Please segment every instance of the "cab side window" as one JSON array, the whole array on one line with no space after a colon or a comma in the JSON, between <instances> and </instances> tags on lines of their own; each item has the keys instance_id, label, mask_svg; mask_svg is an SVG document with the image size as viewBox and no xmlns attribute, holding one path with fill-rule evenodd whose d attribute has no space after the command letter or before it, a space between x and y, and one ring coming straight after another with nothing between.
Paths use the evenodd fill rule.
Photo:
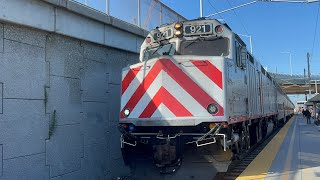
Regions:
<instances>
[{"instance_id":1,"label":"cab side window","mask_svg":"<svg viewBox=\"0 0 320 180\"><path fill-rule=\"evenodd\" d=\"M235 54L236 58L235 56L236 64L238 67L241 67L242 63L241 65L241 48L242 48L241 44L237 41L235 41L235 51L236 53Z\"/></svg>"},{"instance_id":2,"label":"cab side window","mask_svg":"<svg viewBox=\"0 0 320 180\"><path fill-rule=\"evenodd\" d=\"M246 50L246 46L241 44L237 41L235 41L235 53L236 51L235 56L236 56L235 59L237 67L242 68L240 69L245 70L246 68L246 64L249 57L247 52Z\"/></svg>"}]
</instances>

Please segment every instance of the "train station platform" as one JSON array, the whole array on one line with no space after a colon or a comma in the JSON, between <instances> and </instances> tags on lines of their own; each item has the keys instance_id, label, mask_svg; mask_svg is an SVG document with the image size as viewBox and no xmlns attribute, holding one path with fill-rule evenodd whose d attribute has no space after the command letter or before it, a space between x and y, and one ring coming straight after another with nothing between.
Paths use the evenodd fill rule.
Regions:
<instances>
[{"instance_id":1,"label":"train station platform","mask_svg":"<svg viewBox=\"0 0 320 180\"><path fill-rule=\"evenodd\" d=\"M268 144L250 164L239 176L237 180L265 179L269 180L284 179L304 180L315 179L320 179L320 127L314 124L313 119L311 124L306 124L306 121L302 115L294 115L274 137Z\"/></svg>"}]
</instances>

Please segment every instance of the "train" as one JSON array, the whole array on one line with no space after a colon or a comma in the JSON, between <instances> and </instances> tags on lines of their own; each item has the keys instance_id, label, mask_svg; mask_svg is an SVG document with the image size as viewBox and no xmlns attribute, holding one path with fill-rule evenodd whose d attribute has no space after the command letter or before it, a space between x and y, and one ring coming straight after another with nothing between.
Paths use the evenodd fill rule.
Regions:
<instances>
[{"instance_id":1,"label":"train","mask_svg":"<svg viewBox=\"0 0 320 180\"><path fill-rule=\"evenodd\" d=\"M123 68L122 73L120 118L118 127L121 133L120 141L124 159L129 156L128 152L140 146L152 148L152 157L157 167L164 171L174 172L181 165L185 147L189 145L195 148L209 148L215 157L220 157L221 162L225 162L221 171L225 171L233 160L240 159L253 146L267 136L268 126L272 125L274 130L289 119L294 114L294 105L276 82L254 56L247 50L247 46L244 42L227 24L216 19L205 19L204 18L166 24L151 30L141 46L139 58L140 62Z\"/></svg>"}]
</instances>

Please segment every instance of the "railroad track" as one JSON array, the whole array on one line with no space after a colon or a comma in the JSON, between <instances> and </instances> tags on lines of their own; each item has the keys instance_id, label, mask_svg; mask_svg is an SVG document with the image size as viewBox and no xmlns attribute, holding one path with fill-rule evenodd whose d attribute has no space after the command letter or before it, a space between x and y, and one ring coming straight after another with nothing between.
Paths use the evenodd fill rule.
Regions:
<instances>
[{"instance_id":1,"label":"railroad track","mask_svg":"<svg viewBox=\"0 0 320 180\"><path fill-rule=\"evenodd\" d=\"M283 126L274 131L266 137L260 142L255 145L245 156L242 160L234 161L229 167L228 171L226 172L221 173L217 173L213 180L235 180L247 167L255 158L264 148L273 138L280 130Z\"/></svg>"}]
</instances>

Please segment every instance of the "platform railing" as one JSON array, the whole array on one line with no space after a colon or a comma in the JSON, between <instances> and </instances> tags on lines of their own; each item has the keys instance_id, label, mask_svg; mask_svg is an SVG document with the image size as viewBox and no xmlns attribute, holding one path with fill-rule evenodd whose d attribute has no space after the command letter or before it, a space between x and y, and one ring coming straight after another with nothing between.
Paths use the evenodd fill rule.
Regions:
<instances>
[{"instance_id":1,"label":"platform railing","mask_svg":"<svg viewBox=\"0 0 320 180\"><path fill-rule=\"evenodd\" d=\"M171 23L175 21L185 20L187 19L162 3L158 0L72 0L77 2L101 12L137 26L146 30L150 30L162 24Z\"/></svg>"}]
</instances>

